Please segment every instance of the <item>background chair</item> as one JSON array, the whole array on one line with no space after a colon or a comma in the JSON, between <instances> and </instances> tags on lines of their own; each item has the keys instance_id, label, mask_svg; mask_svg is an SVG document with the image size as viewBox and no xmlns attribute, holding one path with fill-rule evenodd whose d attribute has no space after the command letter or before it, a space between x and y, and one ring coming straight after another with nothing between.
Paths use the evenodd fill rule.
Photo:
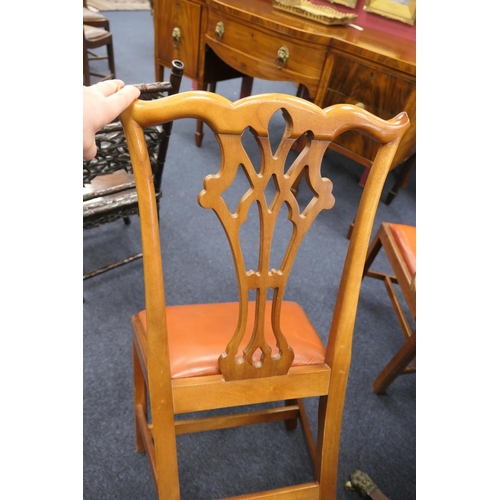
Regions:
<instances>
[{"instance_id":1,"label":"background chair","mask_svg":"<svg viewBox=\"0 0 500 500\"><path fill-rule=\"evenodd\" d=\"M416 330L412 330L395 288L394 284L399 285L413 322L416 322L416 227L398 224L382 223L369 248L365 264L364 275L373 278L383 280L401 328L405 336L405 342L377 377L373 384L373 391L378 394L384 393L392 382L400 375L416 372ZM389 274L371 269L373 263L381 248L383 248L394 274Z\"/></svg>"},{"instance_id":2,"label":"background chair","mask_svg":"<svg viewBox=\"0 0 500 500\"><path fill-rule=\"evenodd\" d=\"M91 161L83 161L83 228L88 229L123 218L126 225L130 223L129 217L139 213L135 183L122 124L118 120L102 128L96 135L97 154ZM155 196L159 199L161 195L161 186L163 170L172 126L171 122L150 127L145 130L147 147L152 167ZM173 61L169 82L138 85L141 91L140 99L154 99L178 93L185 65L179 61ZM142 257L142 252L131 256L84 274L84 280Z\"/></svg>"},{"instance_id":3,"label":"background chair","mask_svg":"<svg viewBox=\"0 0 500 500\"><path fill-rule=\"evenodd\" d=\"M191 90L153 103L137 101L122 114L137 187L143 247L146 309L133 316L134 382L137 450L147 452L159 499L180 499L176 435L283 420L291 430L300 419L315 473L315 481L237 498L310 499L335 497L340 431L356 309L365 258L377 205L385 179L401 138L409 125L406 113L386 122L355 106L337 105L324 111L303 99L281 94L256 95L233 103L215 93ZM215 212L228 239L235 267L239 302L203 303L165 306L162 260L167 262L170 255L162 255L152 174L142 129L179 118L202 120L213 130L221 150L220 170L206 177L198 198L199 205ZM362 196L346 258L326 349L303 309L296 302L284 300L286 283L301 242L317 215L334 204L331 181L321 177L321 160L332 139L348 129L361 130L382 143ZM246 244L247 223L252 207L256 209L259 229L255 233L258 256L255 267L249 262ZM319 397L318 433L316 443L309 426L303 398ZM311 200L302 208L292 192L293 182L304 170L311 193ZM278 114L285 124L283 137L277 149L272 148L268 132L269 121ZM286 160L298 139L305 141L305 146L289 167ZM246 137L258 147L260 161L253 161L243 141ZM242 407L243 413L204 412ZM203 266L209 277L216 261L209 260ZM282 260L273 258L277 254L270 247L282 249ZM233 182L239 189L235 201L231 195ZM181 193L176 203L189 203ZM284 233L279 228L281 222L288 226ZM280 241L285 234L288 241L282 246ZM259 405L258 409L248 410L248 405ZM169 227L177 221L168 219Z\"/></svg>"},{"instance_id":4,"label":"background chair","mask_svg":"<svg viewBox=\"0 0 500 500\"><path fill-rule=\"evenodd\" d=\"M116 77L112 35L108 19L100 13L94 12L87 8L85 0L83 3L83 65L84 85L88 86L92 84L91 76L99 78L95 82L114 78ZM107 61L107 70L102 74L103 69L96 70L97 66L94 66L96 61ZM98 54L95 50L105 46L107 55Z\"/></svg>"},{"instance_id":5,"label":"background chair","mask_svg":"<svg viewBox=\"0 0 500 500\"><path fill-rule=\"evenodd\" d=\"M96 12L88 8L86 0L83 0L83 23L92 26L101 27L110 32L110 26L109 21L104 15L99 12Z\"/></svg>"}]
</instances>

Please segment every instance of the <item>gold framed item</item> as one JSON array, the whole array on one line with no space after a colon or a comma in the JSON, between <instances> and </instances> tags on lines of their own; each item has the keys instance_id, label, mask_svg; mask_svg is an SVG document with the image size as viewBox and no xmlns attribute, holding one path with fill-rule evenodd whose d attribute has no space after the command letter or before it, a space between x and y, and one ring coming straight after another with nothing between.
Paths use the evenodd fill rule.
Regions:
<instances>
[{"instance_id":1,"label":"gold framed item","mask_svg":"<svg viewBox=\"0 0 500 500\"><path fill-rule=\"evenodd\" d=\"M365 0L364 10L368 12L373 13L411 25L415 24L416 14L416 0Z\"/></svg>"},{"instance_id":2,"label":"gold framed item","mask_svg":"<svg viewBox=\"0 0 500 500\"><path fill-rule=\"evenodd\" d=\"M323 4L314 4L308 0L272 0L272 4L274 8L303 17L307 19L316 21L328 25L343 25L348 24L353 21L358 17L357 14L341 12L331 6Z\"/></svg>"},{"instance_id":3,"label":"gold framed item","mask_svg":"<svg viewBox=\"0 0 500 500\"><path fill-rule=\"evenodd\" d=\"M357 0L329 0L331 3L343 5L354 9L356 6Z\"/></svg>"}]
</instances>

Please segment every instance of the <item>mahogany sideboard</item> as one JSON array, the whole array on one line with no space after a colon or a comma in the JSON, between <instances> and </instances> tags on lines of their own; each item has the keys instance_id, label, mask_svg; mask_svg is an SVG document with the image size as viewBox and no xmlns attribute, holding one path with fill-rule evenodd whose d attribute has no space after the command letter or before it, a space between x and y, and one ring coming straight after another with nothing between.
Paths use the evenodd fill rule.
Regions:
<instances>
[{"instance_id":1,"label":"mahogany sideboard","mask_svg":"<svg viewBox=\"0 0 500 500\"><path fill-rule=\"evenodd\" d=\"M245 76L278 81L290 81L299 84L299 89L307 89L306 96L321 108L338 103L355 104L385 119L390 119L402 111L407 111L412 124L403 139L393 164L394 168L416 153L416 47L414 42L368 28L361 31L349 26L330 26L272 8L271 0L155 0L154 16L155 36L155 68L157 81L163 81L164 67L170 68L172 59L180 59L185 65L184 75L196 82L198 89L215 90L216 82L241 76ZM349 132L340 135L331 148L370 168L376 152L376 144L361 133ZM197 132L197 144L201 146L202 134L200 127Z\"/></svg>"}]
</instances>

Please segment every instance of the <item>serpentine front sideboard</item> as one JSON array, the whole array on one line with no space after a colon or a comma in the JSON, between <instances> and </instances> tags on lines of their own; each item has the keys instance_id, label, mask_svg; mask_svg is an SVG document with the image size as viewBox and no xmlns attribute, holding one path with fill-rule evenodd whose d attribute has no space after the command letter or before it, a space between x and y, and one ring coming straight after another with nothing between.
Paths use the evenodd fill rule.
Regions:
<instances>
[{"instance_id":1,"label":"serpentine front sideboard","mask_svg":"<svg viewBox=\"0 0 500 500\"><path fill-rule=\"evenodd\" d=\"M331 26L310 20L273 8L271 0L155 0L154 15L156 80L163 81L164 67L170 68L172 59L180 59L185 65L184 75L196 82L198 89L215 90L215 82L242 76L279 81L290 81L299 84L299 89L306 89L306 96L321 108L338 103L355 104L385 119L392 118L403 110L408 113L412 125L404 136L392 167L396 167L416 153L416 43L368 28L361 31L349 26ZM361 133L350 132L340 135L331 148L370 168L376 152L376 144ZM198 126L196 143L201 146L202 132Z\"/></svg>"}]
</instances>

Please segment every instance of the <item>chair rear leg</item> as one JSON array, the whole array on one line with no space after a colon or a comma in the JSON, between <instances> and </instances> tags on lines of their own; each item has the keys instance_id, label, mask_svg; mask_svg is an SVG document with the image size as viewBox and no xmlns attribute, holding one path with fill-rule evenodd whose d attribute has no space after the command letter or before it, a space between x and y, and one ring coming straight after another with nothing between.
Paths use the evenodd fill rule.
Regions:
<instances>
[{"instance_id":1,"label":"chair rear leg","mask_svg":"<svg viewBox=\"0 0 500 500\"><path fill-rule=\"evenodd\" d=\"M83 53L83 64L84 84L86 86L90 86L90 78L89 59L87 50L84 46Z\"/></svg>"},{"instance_id":2,"label":"chair rear leg","mask_svg":"<svg viewBox=\"0 0 500 500\"><path fill-rule=\"evenodd\" d=\"M107 50L108 60L110 72L110 78L113 79L116 77L115 67L114 54L113 47L112 38L107 46Z\"/></svg>"},{"instance_id":3,"label":"chair rear leg","mask_svg":"<svg viewBox=\"0 0 500 500\"><path fill-rule=\"evenodd\" d=\"M146 449L139 426L136 410L139 405L143 407L146 418L147 418L147 398L146 385L140 362L137 353L135 344L133 344L133 361L134 383L134 409L136 433L136 450L143 453Z\"/></svg>"},{"instance_id":4,"label":"chair rear leg","mask_svg":"<svg viewBox=\"0 0 500 500\"><path fill-rule=\"evenodd\" d=\"M284 421L286 429L290 431L297 429L298 417L290 419ZM295 398L294 400L286 400L285 402L285 406L294 406L298 404L298 402Z\"/></svg>"},{"instance_id":5,"label":"chair rear leg","mask_svg":"<svg viewBox=\"0 0 500 500\"><path fill-rule=\"evenodd\" d=\"M340 446L340 432L342 420L343 404L334 404L326 395L319 398L318 419L318 432L315 461L315 476L320 485L320 498L336 498L335 494L337 485L339 450Z\"/></svg>"}]
</instances>

